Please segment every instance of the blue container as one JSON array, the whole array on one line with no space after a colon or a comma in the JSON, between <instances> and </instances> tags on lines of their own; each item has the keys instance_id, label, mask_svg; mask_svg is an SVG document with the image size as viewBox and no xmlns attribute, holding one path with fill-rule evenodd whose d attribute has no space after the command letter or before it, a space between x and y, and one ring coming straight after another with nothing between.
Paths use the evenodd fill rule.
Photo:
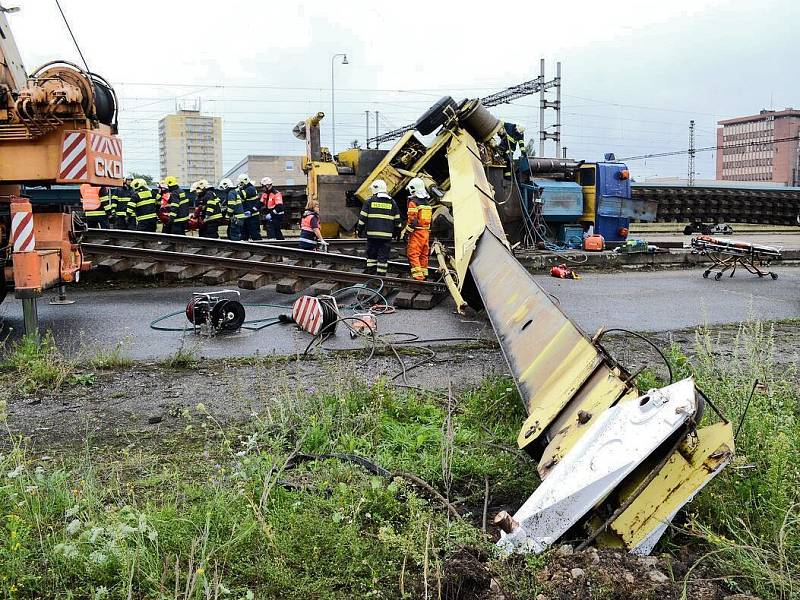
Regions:
<instances>
[{"instance_id":1,"label":"blue container","mask_svg":"<svg viewBox=\"0 0 800 600\"><path fill-rule=\"evenodd\" d=\"M562 181L556 181L545 179L534 179L531 186L540 196L542 203L542 215L548 222L574 222L583 215L583 193L580 185L574 182Z\"/></svg>"},{"instance_id":2,"label":"blue container","mask_svg":"<svg viewBox=\"0 0 800 600\"><path fill-rule=\"evenodd\" d=\"M582 226L571 224L562 225L559 230L559 241L568 246L575 248L581 248L583 241L583 237L584 231Z\"/></svg>"}]
</instances>

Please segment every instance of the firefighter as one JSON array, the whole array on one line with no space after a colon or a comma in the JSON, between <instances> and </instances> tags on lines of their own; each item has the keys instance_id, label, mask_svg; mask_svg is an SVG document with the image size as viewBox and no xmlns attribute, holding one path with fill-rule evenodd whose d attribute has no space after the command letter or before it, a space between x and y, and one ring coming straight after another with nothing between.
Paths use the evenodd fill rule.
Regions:
<instances>
[{"instance_id":1,"label":"firefighter","mask_svg":"<svg viewBox=\"0 0 800 600\"><path fill-rule=\"evenodd\" d=\"M328 246L321 233L320 225L319 206L319 202L313 199L309 199L301 220L301 229L299 243L299 248L307 250L316 250L319 246L323 251Z\"/></svg>"},{"instance_id":2,"label":"firefighter","mask_svg":"<svg viewBox=\"0 0 800 600\"><path fill-rule=\"evenodd\" d=\"M176 235L185 235L190 212L189 200L184 192L180 187L177 180L174 176L169 176L165 178L164 182L169 192L169 198L167 206L169 221L168 220L169 233Z\"/></svg>"},{"instance_id":3,"label":"firefighter","mask_svg":"<svg viewBox=\"0 0 800 600\"><path fill-rule=\"evenodd\" d=\"M137 231L155 232L158 223L157 206L157 202L144 179L138 178L133 180L131 185L133 192L132 198L128 203L129 214L135 218Z\"/></svg>"},{"instance_id":4,"label":"firefighter","mask_svg":"<svg viewBox=\"0 0 800 600\"><path fill-rule=\"evenodd\" d=\"M222 223L223 216L221 203L213 187L205 180L200 180L192 184L191 191L195 192L198 199L198 203L201 208L200 217L200 226L199 233L200 237L211 238L219 238L218 228Z\"/></svg>"},{"instance_id":5,"label":"firefighter","mask_svg":"<svg viewBox=\"0 0 800 600\"><path fill-rule=\"evenodd\" d=\"M133 228L129 222L128 215L128 204L132 195L131 183L132 179L130 175L125 177L122 188L114 188L112 195L112 203L114 207L112 226L116 229L124 230Z\"/></svg>"},{"instance_id":6,"label":"firefighter","mask_svg":"<svg viewBox=\"0 0 800 600\"><path fill-rule=\"evenodd\" d=\"M272 178L265 177L261 179L262 190L261 201L264 207L267 233L267 238L272 239L283 240L282 226L284 215L284 206L282 193L273 186Z\"/></svg>"},{"instance_id":7,"label":"firefighter","mask_svg":"<svg viewBox=\"0 0 800 600\"><path fill-rule=\"evenodd\" d=\"M110 228L108 217L108 212L110 200L110 195L107 187L98 188L87 184L81 184L80 189L81 201L87 227L93 228L108 229Z\"/></svg>"},{"instance_id":8,"label":"firefighter","mask_svg":"<svg viewBox=\"0 0 800 600\"><path fill-rule=\"evenodd\" d=\"M515 151L519 148L522 156L525 157L526 153L524 141L524 128L520 125L508 122L504 122L502 127L498 134L500 138L500 142L498 148L507 160L507 168L503 175L507 178L510 177L513 166L513 159Z\"/></svg>"},{"instance_id":9,"label":"firefighter","mask_svg":"<svg viewBox=\"0 0 800 600\"><path fill-rule=\"evenodd\" d=\"M233 187L232 181L228 178L222 178L219 183L218 192L223 210L223 215L229 222L227 232L228 239L234 241L240 241L242 238L242 230L244 217L244 213L237 189Z\"/></svg>"},{"instance_id":10,"label":"firefighter","mask_svg":"<svg viewBox=\"0 0 800 600\"><path fill-rule=\"evenodd\" d=\"M238 178L238 196L242 204L242 209L244 213L242 236L242 240L248 240L257 241L261 240L260 225L260 199L257 190L250 180L247 174L240 174Z\"/></svg>"},{"instance_id":11,"label":"firefighter","mask_svg":"<svg viewBox=\"0 0 800 600\"><path fill-rule=\"evenodd\" d=\"M370 186L370 191L374 194L365 201L361 211L357 227L358 236L367 238L367 267L365 273L385 276L387 272L391 241L393 237L399 239L401 224L399 211L395 202L387 192L386 182L377 178Z\"/></svg>"},{"instance_id":12,"label":"firefighter","mask_svg":"<svg viewBox=\"0 0 800 600\"><path fill-rule=\"evenodd\" d=\"M403 232L403 237L407 237L407 256L411 269L411 275L414 279L423 280L428 277L428 260L430 252L429 240L430 234L430 226L432 218L432 209L430 203L430 197L421 178L415 177L408 184L407 224Z\"/></svg>"}]
</instances>

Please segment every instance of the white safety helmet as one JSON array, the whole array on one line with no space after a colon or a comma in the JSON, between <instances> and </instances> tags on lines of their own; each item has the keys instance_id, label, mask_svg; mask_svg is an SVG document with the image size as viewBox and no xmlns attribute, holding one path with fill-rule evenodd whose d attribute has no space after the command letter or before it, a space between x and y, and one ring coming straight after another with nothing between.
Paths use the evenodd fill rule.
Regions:
<instances>
[{"instance_id":1,"label":"white safety helmet","mask_svg":"<svg viewBox=\"0 0 800 600\"><path fill-rule=\"evenodd\" d=\"M233 185L232 180L228 178L224 178L220 180L219 185L220 189L225 190L230 189Z\"/></svg>"},{"instance_id":2,"label":"white safety helmet","mask_svg":"<svg viewBox=\"0 0 800 600\"><path fill-rule=\"evenodd\" d=\"M266 187L267 186L271 186L273 183L272 179L269 177L263 177L261 180L261 185Z\"/></svg>"},{"instance_id":3,"label":"white safety helmet","mask_svg":"<svg viewBox=\"0 0 800 600\"><path fill-rule=\"evenodd\" d=\"M239 185L246 185L250 183L250 179L248 175L244 173L238 176L237 180Z\"/></svg>"},{"instance_id":4,"label":"white safety helmet","mask_svg":"<svg viewBox=\"0 0 800 600\"><path fill-rule=\"evenodd\" d=\"M409 194L410 195L420 197L428 197L424 181L420 177L415 177L410 180L406 188Z\"/></svg>"},{"instance_id":5,"label":"white safety helmet","mask_svg":"<svg viewBox=\"0 0 800 600\"><path fill-rule=\"evenodd\" d=\"M370 184L370 189L373 194L383 193L387 193L387 185L385 181L381 179L376 179Z\"/></svg>"},{"instance_id":6,"label":"white safety helmet","mask_svg":"<svg viewBox=\"0 0 800 600\"><path fill-rule=\"evenodd\" d=\"M196 193L204 190L209 187L209 181L202 179L195 182L191 185L190 191Z\"/></svg>"}]
</instances>

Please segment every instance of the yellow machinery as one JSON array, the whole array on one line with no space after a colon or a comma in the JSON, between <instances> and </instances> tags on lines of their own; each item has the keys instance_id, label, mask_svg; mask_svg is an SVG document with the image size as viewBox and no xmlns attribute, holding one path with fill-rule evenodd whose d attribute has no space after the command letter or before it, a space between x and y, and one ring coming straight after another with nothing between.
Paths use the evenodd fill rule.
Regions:
<instances>
[{"instance_id":1,"label":"yellow machinery","mask_svg":"<svg viewBox=\"0 0 800 600\"><path fill-rule=\"evenodd\" d=\"M80 272L91 266L83 260L73 216L58 204L33 204L21 196L21 185L86 184L97 186L121 185L123 171L121 143L117 136L117 102L113 89L102 77L74 64L60 61L47 63L27 76L6 18L7 9L0 7L0 173L0 245L3 249L3 280L0 284L3 294L13 284L16 296L22 299L26 333L34 333L39 329L35 302L45 289L78 280Z\"/></svg>"},{"instance_id":2,"label":"yellow machinery","mask_svg":"<svg viewBox=\"0 0 800 600\"><path fill-rule=\"evenodd\" d=\"M377 150L350 149L340 152L334 159L327 147L322 147L320 141L320 123L325 114L320 112L295 125L293 132L294 136L306 142L306 154L303 159L302 168L307 176L307 198L320 202L322 222L321 226L323 237L328 238L338 237L341 229L352 231L356 225L362 200L356 200L351 193L375 166L384 152Z\"/></svg>"},{"instance_id":3,"label":"yellow machinery","mask_svg":"<svg viewBox=\"0 0 800 600\"><path fill-rule=\"evenodd\" d=\"M643 393L637 389L630 374L563 314L511 253L498 208L498 197L487 176L493 151L485 144L492 121L484 114L479 124L447 108L441 118L442 128L428 148L415 146L408 135L395 148L407 148L403 166L397 167L397 152L388 153L376 172L395 188L414 175L427 176L445 189L444 201L452 207L455 240L453 257L445 259L440 245L438 250L454 280L456 304L468 303L475 309L486 309L529 415L519 432L518 445L537 460L542 483L515 515L501 515L498 522L505 531L498 545L510 552L542 551L568 531L583 530L585 541L626 548L633 553L649 554L677 511L731 460L734 450L731 426L722 416L713 424L699 428L706 400L689 379Z\"/></svg>"}]
</instances>

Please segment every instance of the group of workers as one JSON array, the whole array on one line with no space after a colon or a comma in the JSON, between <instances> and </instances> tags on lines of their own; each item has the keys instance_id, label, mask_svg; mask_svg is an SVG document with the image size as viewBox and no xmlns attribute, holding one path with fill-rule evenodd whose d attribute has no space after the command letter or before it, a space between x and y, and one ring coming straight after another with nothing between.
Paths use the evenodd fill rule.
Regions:
<instances>
[{"instance_id":1,"label":"group of workers","mask_svg":"<svg viewBox=\"0 0 800 600\"><path fill-rule=\"evenodd\" d=\"M219 238L219 226L228 223L228 238L235 241L262 240L261 225L265 223L268 239L283 239L282 228L284 213L283 196L268 177L263 178L259 189L251 182L247 174L240 174L235 187L230 179L224 177L216 188L206 180L195 181L188 190L197 198L193 204L174 176L168 176L152 190L144 179L126 177L121 188L81 186L81 194L86 222L89 227L125 229L152 232L156 232L158 224L162 223L162 232L184 236L188 230L198 229L200 237Z\"/></svg>"},{"instance_id":2,"label":"group of workers","mask_svg":"<svg viewBox=\"0 0 800 600\"><path fill-rule=\"evenodd\" d=\"M407 254L412 278L425 281L429 275L428 269L430 249L429 239L432 216L432 208L429 195L423 180L415 176L407 185L408 197L406 225L402 225L400 212L396 202L388 193L385 181L377 179L370 186L372 196L363 203L356 229L358 236L367 240L366 250L367 266L365 273L384 277L387 273L392 239L407 239ZM319 203L313 199L308 202L301 220L300 248L315 249L319 246L324 248L326 244L320 230Z\"/></svg>"},{"instance_id":3,"label":"group of workers","mask_svg":"<svg viewBox=\"0 0 800 600\"><path fill-rule=\"evenodd\" d=\"M151 190L144 179L127 177L121 188L98 190L89 186L81 190L87 224L91 227L125 229L155 232L160 221L164 234L185 235L187 230L198 228L200 237L219 238L219 227L228 222L228 239L236 241L261 240L262 220L266 225L268 239L284 239L281 229L285 212L281 192L274 187L269 176L262 179L259 191L246 174L241 174L235 187L229 178L222 179L216 188L206 180L195 181L189 189L197 197L193 206L175 177L166 177L156 190ZM372 196L364 202L356 229L358 236L366 239L367 274L386 276L392 240L407 239L407 256L412 277L420 281L428 278L429 241L432 212L430 197L423 180L416 176L408 184L407 220L403 227L397 202L388 194L386 182L379 179L371 183ZM310 199L302 216L299 244L301 249L324 250L328 247L321 231L318 200Z\"/></svg>"}]
</instances>

